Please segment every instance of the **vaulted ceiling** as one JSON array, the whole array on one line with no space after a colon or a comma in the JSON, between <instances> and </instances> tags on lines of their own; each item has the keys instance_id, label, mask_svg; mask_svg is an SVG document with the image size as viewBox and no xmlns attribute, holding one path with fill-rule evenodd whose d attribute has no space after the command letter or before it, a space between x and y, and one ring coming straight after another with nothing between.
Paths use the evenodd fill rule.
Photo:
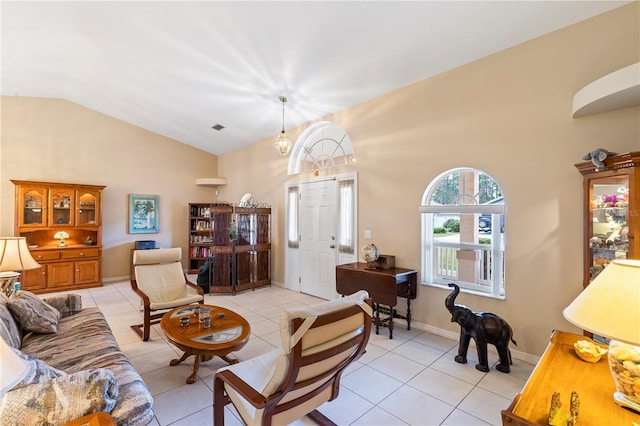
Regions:
<instances>
[{"instance_id":1,"label":"vaulted ceiling","mask_svg":"<svg viewBox=\"0 0 640 426\"><path fill-rule=\"evenodd\" d=\"M278 96L287 96L285 126L293 127L352 106L623 5L630 1L291 1L272 2L224 1L172 1L110 2L75 1L1 2L1 95L62 98L214 154L222 154L269 137L276 138L282 126L282 106ZM217 123L225 127L220 132L211 128Z\"/></svg>"}]
</instances>

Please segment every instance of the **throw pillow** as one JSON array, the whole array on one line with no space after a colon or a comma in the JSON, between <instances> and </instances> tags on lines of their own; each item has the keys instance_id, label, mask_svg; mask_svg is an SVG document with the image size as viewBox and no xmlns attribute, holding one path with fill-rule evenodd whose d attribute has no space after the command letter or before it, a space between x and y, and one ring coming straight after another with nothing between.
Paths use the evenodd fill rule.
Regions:
<instances>
[{"instance_id":1,"label":"throw pillow","mask_svg":"<svg viewBox=\"0 0 640 426\"><path fill-rule=\"evenodd\" d=\"M63 371L50 366L45 362L36 357L37 356L28 355L17 349L12 349L16 354L25 361L28 367L25 375L21 381L11 389L13 390L30 385L48 381L52 379L66 375L67 374Z\"/></svg>"},{"instance_id":2,"label":"throw pillow","mask_svg":"<svg viewBox=\"0 0 640 426\"><path fill-rule=\"evenodd\" d=\"M8 307L8 303L3 294L0 297L0 337L10 346L14 348L19 348L21 345L22 335L21 331Z\"/></svg>"},{"instance_id":3,"label":"throw pillow","mask_svg":"<svg viewBox=\"0 0 640 426\"><path fill-rule=\"evenodd\" d=\"M118 383L113 372L102 368L78 371L49 381L12 390L3 395L0 401L0 417L3 423L29 426L44 425L59 425L77 419L94 412L100 411L111 412L115 406L118 393Z\"/></svg>"},{"instance_id":4,"label":"throw pillow","mask_svg":"<svg viewBox=\"0 0 640 426\"><path fill-rule=\"evenodd\" d=\"M57 295L49 296L42 299L49 305L55 308L61 313L61 317L64 318L75 314L82 311L82 302L81 295L75 294L65 294L61 295Z\"/></svg>"},{"instance_id":5,"label":"throw pillow","mask_svg":"<svg viewBox=\"0 0 640 426\"><path fill-rule=\"evenodd\" d=\"M57 325L61 317L60 312L46 303L41 298L30 292L21 290L16 292L7 305L16 320L24 330L42 333L57 333Z\"/></svg>"}]
</instances>

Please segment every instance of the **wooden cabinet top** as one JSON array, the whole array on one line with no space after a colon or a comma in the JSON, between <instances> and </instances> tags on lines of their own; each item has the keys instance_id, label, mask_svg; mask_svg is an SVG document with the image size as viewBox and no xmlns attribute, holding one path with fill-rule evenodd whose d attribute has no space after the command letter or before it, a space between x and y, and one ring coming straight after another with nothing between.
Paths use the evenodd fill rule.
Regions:
<instances>
[{"instance_id":1,"label":"wooden cabinet top","mask_svg":"<svg viewBox=\"0 0 640 426\"><path fill-rule=\"evenodd\" d=\"M49 182L37 181L30 181L18 180L10 179L16 185L39 186L44 186L50 188L54 187L67 188L86 188L96 190L102 190L107 187L103 185L82 184L68 183Z\"/></svg>"},{"instance_id":2,"label":"wooden cabinet top","mask_svg":"<svg viewBox=\"0 0 640 426\"><path fill-rule=\"evenodd\" d=\"M344 264L336 266L338 269L349 270L354 270L374 274L395 276L407 274L411 273L415 273L418 271L411 269L399 268L381 269L383 268L369 269L367 267L367 263L361 262L356 262L354 263Z\"/></svg>"},{"instance_id":3,"label":"wooden cabinet top","mask_svg":"<svg viewBox=\"0 0 640 426\"><path fill-rule=\"evenodd\" d=\"M603 162L605 166L604 170L600 171L595 171L595 166L591 161L587 161L575 164L575 167L579 170L581 174L586 175L605 172L608 171L619 170L629 168L640 167L640 151L612 155L606 158Z\"/></svg>"}]
</instances>

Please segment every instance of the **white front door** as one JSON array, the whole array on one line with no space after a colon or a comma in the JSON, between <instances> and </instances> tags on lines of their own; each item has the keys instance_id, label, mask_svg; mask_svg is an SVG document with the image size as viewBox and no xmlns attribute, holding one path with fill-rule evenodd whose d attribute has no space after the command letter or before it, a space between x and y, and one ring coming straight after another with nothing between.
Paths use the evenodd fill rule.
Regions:
<instances>
[{"instance_id":1,"label":"white front door","mask_svg":"<svg viewBox=\"0 0 640 426\"><path fill-rule=\"evenodd\" d=\"M300 291L311 295L330 300L337 298L335 279L335 270L337 258L337 229L336 225L337 185L336 180L326 180L300 185L300 272L301 276Z\"/></svg>"}]
</instances>

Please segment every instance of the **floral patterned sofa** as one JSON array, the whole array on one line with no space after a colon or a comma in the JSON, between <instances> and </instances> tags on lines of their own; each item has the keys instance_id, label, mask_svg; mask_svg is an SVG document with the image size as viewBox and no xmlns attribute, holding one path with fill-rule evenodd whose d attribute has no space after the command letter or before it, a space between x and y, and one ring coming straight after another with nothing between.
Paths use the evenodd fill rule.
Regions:
<instances>
[{"instance_id":1,"label":"floral patterned sofa","mask_svg":"<svg viewBox=\"0 0 640 426\"><path fill-rule=\"evenodd\" d=\"M15 387L0 397L0 416L2 425L24 424L53 425L62 424L96 411L108 411L119 425L135 426L148 424L153 418L153 398L148 388L119 347L103 314L96 307L82 309L80 295L57 295L43 300L27 291L18 291L11 299L0 293L0 336L19 356L28 361L30 367L29 374Z\"/></svg>"}]
</instances>

